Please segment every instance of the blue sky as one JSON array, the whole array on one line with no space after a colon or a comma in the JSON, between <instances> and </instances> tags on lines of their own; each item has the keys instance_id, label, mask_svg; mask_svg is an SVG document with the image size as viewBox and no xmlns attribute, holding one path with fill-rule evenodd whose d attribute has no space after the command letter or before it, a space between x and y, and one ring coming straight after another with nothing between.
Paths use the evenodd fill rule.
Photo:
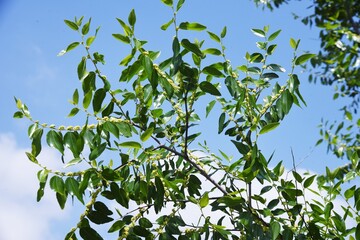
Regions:
<instances>
[{"instance_id":1,"label":"blue sky","mask_svg":"<svg viewBox=\"0 0 360 240\"><path fill-rule=\"evenodd\" d=\"M164 57L170 55L173 32L160 30L160 26L171 18L171 11L158 0L137 1L97 1L91 0L65 1L50 1L0 0L0 40L2 57L0 58L1 82L0 106L2 111L0 129L0 161L2 165L0 172L0 190L2 194L0 201L1 214L0 219L0 239L51 239L62 239L65 234L76 222L81 209L77 210L69 204L67 210L63 211L57 208L54 195L49 191L45 200L38 204L35 200L38 185L35 174L39 170L36 166L32 166L26 158L24 152L30 145L27 135L27 128L30 123L25 120L14 120L12 116L16 109L13 97L17 97L27 104L34 118L46 123L65 124L74 124L75 120L66 118L72 107L68 102L75 88L80 87L76 73L76 67L84 51L80 48L62 57L57 57L58 53L70 43L79 40L79 36L64 24L63 19L72 19L76 16L92 17L92 30L101 25L100 32L92 48L103 53L107 63L102 70L115 85L122 69L118 65L121 59L128 54L129 49L113 38L111 33L121 33L122 30L115 17L126 19L131 9L135 9L137 16L136 34L138 38L149 40L147 47L154 50L161 50ZM221 4L217 1L207 1L194 0L186 2L178 17L178 21L199 22L207 26L209 30L219 33L225 24L229 28L225 41L228 57L235 66L243 64L245 52L256 51L255 41L260 40L252 34L250 29L270 25L270 32L282 29L281 35L277 38L278 48L272 60L282 65L289 71L292 54L289 42L290 37L301 40L299 54L307 50L317 52L319 44L317 31L308 27L293 19L292 12L306 17L310 1L295 1L273 12L263 11L250 1L222 0ZM335 119L341 115L338 110L344 102L332 100L333 88L319 85L308 84L307 75L297 68L301 83L301 89L308 106L294 109L276 131L264 135L260 142L264 153L268 155L275 149L276 160L284 160L287 167L292 166L290 149L292 148L300 168L322 173L326 165L335 166L345 164L327 154L324 146L313 148L319 136L317 127L322 117L326 119ZM216 136L208 134L204 129L203 136L214 149L223 148L232 155L237 154L229 141L220 146ZM43 156L44 162L54 166L59 160L54 152L46 148ZM217 118L210 118L207 122L217 128ZM196 33L198 39L207 35Z\"/></svg>"}]
</instances>

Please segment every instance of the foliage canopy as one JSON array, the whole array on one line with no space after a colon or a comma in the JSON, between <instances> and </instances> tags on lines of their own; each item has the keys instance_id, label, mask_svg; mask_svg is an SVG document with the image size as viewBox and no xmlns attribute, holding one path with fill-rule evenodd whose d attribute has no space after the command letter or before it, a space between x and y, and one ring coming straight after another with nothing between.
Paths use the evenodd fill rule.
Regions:
<instances>
[{"instance_id":1,"label":"foliage canopy","mask_svg":"<svg viewBox=\"0 0 360 240\"><path fill-rule=\"evenodd\" d=\"M135 36L136 13L133 9L125 20L116 18L124 32L113 34L114 39L129 46L130 52L119 62L123 69L118 81L110 80L100 70L105 63L105 55L92 50L92 44L96 39L99 27L93 32L90 19L86 22L83 17L64 21L68 27L79 34L79 40L71 43L58 55L63 55L81 46L86 50L76 69L82 87L73 91L72 102L73 106L69 118L84 112L85 118L82 126L58 126L42 124L32 118L26 105L19 99L15 99L18 110L13 117L20 118L25 117L32 122L28 131L31 142L31 151L26 153L30 160L42 169L38 172L39 186L36 200L41 201L47 183L55 193L60 207L64 208L69 197L84 204L84 211L75 227L66 235L65 239L103 239L94 225L109 224L108 232L117 235L119 239L330 239L360 238L360 225L348 226L345 221L359 219L360 201L360 188L355 185L343 185L359 176L359 157L357 151L353 151L351 158L353 162L348 168L328 169L325 176L298 173L295 166L291 171L292 177L285 176L285 169L281 161L274 162L273 156L264 156L257 144L262 135L274 130L279 126L294 105L300 106L306 104L300 92L300 81L295 71L296 66L302 65L316 55L307 53L298 55L299 40L290 39L290 45L294 53L291 69L286 77L285 69L271 59L277 47L275 41L281 30L271 32L268 26L251 31L260 38L256 44L259 51L245 54L245 64L234 67L226 56L224 41L227 31L226 26L219 34L209 31L206 26L196 22L177 22L176 17L185 1L162 0L174 13L173 17L160 28L166 30L174 24L175 36L172 40L171 54L164 59L160 58L160 52L147 49L146 42ZM225 135L238 154L233 158L223 151L210 149L205 142L199 142L201 121L211 114L216 116L218 126L207 128L217 134ZM37 158L46 140L48 146L58 150L65 167L79 167L79 171L59 171L50 169L39 162ZM206 40L193 40L182 36L185 30L189 36L194 31L205 32ZM339 210L332 202L339 196L343 196L347 204ZM198 209L199 215L188 220L184 214L189 208ZM308 199L306 194L311 192L317 197ZM207 42L215 43L219 47L212 47ZM221 111L213 111L215 104ZM253 185L262 185L258 191ZM275 167L269 167L270 161Z\"/></svg>"}]
</instances>

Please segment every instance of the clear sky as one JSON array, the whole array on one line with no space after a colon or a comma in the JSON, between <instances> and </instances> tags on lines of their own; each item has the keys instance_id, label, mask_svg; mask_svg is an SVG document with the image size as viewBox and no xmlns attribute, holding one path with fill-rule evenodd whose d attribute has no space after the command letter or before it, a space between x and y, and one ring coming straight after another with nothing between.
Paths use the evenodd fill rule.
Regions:
<instances>
[{"instance_id":1,"label":"clear sky","mask_svg":"<svg viewBox=\"0 0 360 240\"><path fill-rule=\"evenodd\" d=\"M38 240L45 239L62 239L69 229L75 224L82 209L68 204L65 211L60 210L57 205L54 194L48 189L45 199L40 203L36 203L37 180L36 173L39 169L28 161L24 153L31 145L27 137L27 128L30 123L25 120L16 120L11 117L16 110L13 96L20 98L29 107L34 119L38 119L42 122L59 124L74 123L74 120L65 118L72 107L68 102L75 88L81 87L76 74L76 67L84 52L80 48L62 57L57 57L58 53L70 43L79 40L79 36L64 24L63 19L72 19L76 16L92 17L92 31L101 26L98 37L92 47L105 55L106 65L102 70L115 85L122 69L118 65L121 59L128 54L129 49L111 36L112 32L121 34L122 30L115 17L126 19L131 9L135 9L137 16L136 34L138 38L148 40L148 49L161 50L164 57L170 55L173 32L160 30L160 26L171 19L171 11L158 0L96 1L92 0L62 1L52 1L0 0L0 41L1 51L0 66L1 72L0 117L0 192L0 238L5 240L20 239ZM220 32L225 24L229 30L225 41L228 57L235 66L243 64L245 52L256 51L255 41L260 40L252 34L250 29L270 25L270 32L282 29L281 35L277 38L278 48L272 60L289 70L292 53L289 44L290 37L301 40L299 55L304 51L317 52L319 47L318 34L315 28L311 29L292 18L292 12L306 17L310 1L295 1L271 13L255 7L252 1L225 0L215 1L188 0L179 14L178 21L200 22L214 32ZM308 106L301 109L295 107L291 113L275 131L265 135L261 141L262 150L268 157L274 149L276 160L284 160L288 169L292 166L290 149L292 148L300 168L317 172L323 172L326 165L335 166L345 164L327 154L324 146L313 148L319 137L317 126L322 118L335 119L342 114L337 110L343 105L340 101L334 102L332 98L333 88L308 83L306 74L297 69L301 82L301 90ZM214 149L223 148L232 155L237 153L229 141L220 146L216 136L208 134L204 129L203 136ZM45 164L53 165L60 160L54 151L45 148L42 158ZM210 118L209 124L213 124L217 129L217 118ZM195 34L199 38L207 35Z\"/></svg>"}]
</instances>

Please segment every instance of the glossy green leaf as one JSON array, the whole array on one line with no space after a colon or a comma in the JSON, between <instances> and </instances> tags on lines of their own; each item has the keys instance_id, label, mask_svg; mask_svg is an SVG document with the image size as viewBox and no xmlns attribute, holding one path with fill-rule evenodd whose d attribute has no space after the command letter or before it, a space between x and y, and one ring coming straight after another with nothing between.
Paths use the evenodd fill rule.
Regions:
<instances>
[{"instance_id":1,"label":"glossy green leaf","mask_svg":"<svg viewBox=\"0 0 360 240\"><path fill-rule=\"evenodd\" d=\"M109 132L110 132L117 138L119 138L120 134L119 128L113 123L108 121L104 123L103 124L103 129L104 129Z\"/></svg>"},{"instance_id":2,"label":"glossy green leaf","mask_svg":"<svg viewBox=\"0 0 360 240\"><path fill-rule=\"evenodd\" d=\"M106 92L105 89L101 88L97 90L94 95L92 103L93 105L93 110L95 113L99 112L100 108L101 110L102 104L106 96Z\"/></svg>"},{"instance_id":3,"label":"glossy green leaf","mask_svg":"<svg viewBox=\"0 0 360 240\"><path fill-rule=\"evenodd\" d=\"M285 72L286 70L284 68L277 64L270 64L266 66L266 68L272 71L281 72Z\"/></svg>"},{"instance_id":4,"label":"glossy green leaf","mask_svg":"<svg viewBox=\"0 0 360 240\"><path fill-rule=\"evenodd\" d=\"M210 82L204 81L202 82L201 82L199 86L201 90L212 95L217 96L221 96L221 94L217 88L212 84Z\"/></svg>"},{"instance_id":5,"label":"glossy green leaf","mask_svg":"<svg viewBox=\"0 0 360 240\"><path fill-rule=\"evenodd\" d=\"M222 55L222 53L219 49L213 48L209 48L202 51L204 54L210 54L218 56Z\"/></svg>"},{"instance_id":6,"label":"glossy green leaf","mask_svg":"<svg viewBox=\"0 0 360 240\"><path fill-rule=\"evenodd\" d=\"M127 36L120 34L112 34L113 37L118 40L127 44L130 44L130 38Z\"/></svg>"},{"instance_id":7,"label":"glossy green leaf","mask_svg":"<svg viewBox=\"0 0 360 240\"><path fill-rule=\"evenodd\" d=\"M225 26L224 26L221 32L220 37L223 38L226 36L227 31L227 27Z\"/></svg>"},{"instance_id":8,"label":"glossy green leaf","mask_svg":"<svg viewBox=\"0 0 360 240\"><path fill-rule=\"evenodd\" d=\"M195 54L200 57L203 57L203 54L198 46L192 43L187 39L183 39L181 42L181 45L186 49L189 51L193 52Z\"/></svg>"},{"instance_id":9,"label":"glossy green leaf","mask_svg":"<svg viewBox=\"0 0 360 240\"><path fill-rule=\"evenodd\" d=\"M67 192L73 195L83 204L84 204L83 198L81 193L79 191L79 182L77 181L72 177L68 177L65 181L65 185Z\"/></svg>"},{"instance_id":10,"label":"glossy green leaf","mask_svg":"<svg viewBox=\"0 0 360 240\"><path fill-rule=\"evenodd\" d=\"M305 63L312 58L316 56L316 54L304 54L300 56L295 59L295 65L301 65Z\"/></svg>"},{"instance_id":11,"label":"glossy green leaf","mask_svg":"<svg viewBox=\"0 0 360 240\"><path fill-rule=\"evenodd\" d=\"M66 202L67 200L67 193L63 194L58 193L60 192L56 192L56 198L61 209L64 209L65 207Z\"/></svg>"},{"instance_id":12,"label":"glossy green leaf","mask_svg":"<svg viewBox=\"0 0 360 240\"><path fill-rule=\"evenodd\" d=\"M203 25L198 23L193 22L193 23L186 22L182 22L181 24L180 22L179 28L185 30L192 30L201 31L206 29L206 26Z\"/></svg>"},{"instance_id":13,"label":"glossy green leaf","mask_svg":"<svg viewBox=\"0 0 360 240\"><path fill-rule=\"evenodd\" d=\"M68 117L72 117L76 115L79 111L80 109L76 107L74 107L67 116Z\"/></svg>"},{"instance_id":14,"label":"glossy green leaf","mask_svg":"<svg viewBox=\"0 0 360 240\"><path fill-rule=\"evenodd\" d=\"M264 38L266 34L265 33L263 30L259 29L251 29L251 30L256 36L263 37Z\"/></svg>"},{"instance_id":15,"label":"glossy green leaf","mask_svg":"<svg viewBox=\"0 0 360 240\"><path fill-rule=\"evenodd\" d=\"M304 181L304 188L308 188L313 182L316 176L317 175L312 175L314 176L311 176Z\"/></svg>"},{"instance_id":16,"label":"glossy green leaf","mask_svg":"<svg viewBox=\"0 0 360 240\"><path fill-rule=\"evenodd\" d=\"M141 148L141 144L135 141L125 141L127 142L123 142L118 145L121 147L129 148L133 148L137 149Z\"/></svg>"},{"instance_id":17,"label":"glossy green leaf","mask_svg":"<svg viewBox=\"0 0 360 240\"><path fill-rule=\"evenodd\" d=\"M77 24L76 23L69 20L64 20L65 24L71 28L72 30L77 31L79 28Z\"/></svg>"},{"instance_id":18,"label":"glossy green leaf","mask_svg":"<svg viewBox=\"0 0 360 240\"><path fill-rule=\"evenodd\" d=\"M84 24L81 31L82 33L82 35L84 35L88 34L90 27L91 21L91 17L88 22Z\"/></svg>"},{"instance_id":19,"label":"glossy green leaf","mask_svg":"<svg viewBox=\"0 0 360 240\"><path fill-rule=\"evenodd\" d=\"M268 55L272 55L274 52L277 46L276 44L272 44L274 45L270 45L267 49L267 53Z\"/></svg>"},{"instance_id":20,"label":"glossy green leaf","mask_svg":"<svg viewBox=\"0 0 360 240\"><path fill-rule=\"evenodd\" d=\"M42 147L41 144L41 140L43 132L43 129L36 129L31 136L32 140L31 147L32 149L31 154L35 157L39 155L41 151Z\"/></svg>"},{"instance_id":21,"label":"glossy green leaf","mask_svg":"<svg viewBox=\"0 0 360 240\"><path fill-rule=\"evenodd\" d=\"M281 30L279 30L273 33L268 37L268 41L272 41L276 39L276 37L280 34Z\"/></svg>"},{"instance_id":22,"label":"glossy green leaf","mask_svg":"<svg viewBox=\"0 0 360 240\"><path fill-rule=\"evenodd\" d=\"M86 59L84 56L78 65L77 70L79 80L81 80L85 77L86 71Z\"/></svg>"},{"instance_id":23,"label":"glossy green leaf","mask_svg":"<svg viewBox=\"0 0 360 240\"><path fill-rule=\"evenodd\" d=\"M68 52L76 48L80 43L78 42L74 42L70 44L69 44L66 49L65 51Z\"/></svg>"},{"instance_id":24,"label":"glossy green leaf","mask_svg":"<svg viewBox=\"0 0 360 240\"><path fill-rule=\"evenodd\" d=\"M249 146L241 142L235 141L236 140L231 140L231 142L235 145L239 152L240 153L243 155L246 155L250 150Z\"/></svg>"},{"instance_id":25,"label":"glossy green leaf","mask_svg":"<svg viewBox=\"0 0 360 240\"><path fill-rule=\"evenodd\" d=\"M207 31L207 32L210 37L210 38L219 43L221 42L220 37L214 33L213 33L209 31Z\"/></svg>"},{"instance_id":26,"label":"glossy green leaf","mask_svg":"<svg viewBox=\"0 0 360 240\"><path fill-rule=\"evenodd\" d=\"M128 17L128 21L130 25L130 26L134 27L134 26L136 22L136 16L135 11L136 10L132 9Z\"/></svg>"},{"instance_id":27,"label":"glossy green leaf","mask_svg":"<svg viewBox=\"0 0 360 240\"><path fill-rule=\"evenodd\" d=\"M281 124L278 122L273 122L275 123L270 123L266 125L260 130L259 134L263 134L271 131L278 127Z\"/></svg>"},{"instance_id":28,"label":"glossy green leaf","mask_svg":"<svg viewBox=\"0 0 360 240\"><path fill-rule=\"evenodd\" d=\"M56 176L51 177L49 184L50 184L50 188L56 192L61 194L64 195L65 195L65 185L63 179L58 176L54 175Z\"/></svg>"},{"instance_id":29,"label":"glossy green leaf","mask_svg":"<svg viewBox=\"0 0 360 240\"><path fill-rule=\"evenodd\" d=\"M62 133L57 132L54 130L50 130L47 134L46 138L47 144L51 147L55 148L63 155L64 153L63 138L61 134Z\"/></svg>"},{"instance_id":30,"label":"glossy green leaf","mask_svg":"<svg viewBox=\"0 0 360 240\"><path fill-rule=\"evenodd\" d=\"M131 28L122 20L120 18L116 18L118 22L119 22L123 29L125 34L126 34L126 37L131 36L132 36L133 33ZM119 39L118 39L118 40L122 41Z\"/></svg>"},{"instance_id":31,"label":"glossy green leaf","mask_svg":"<svg viewBox=\"0 0 360 240\"><path fill-rule=\"evenodd\" d=\"M108 144L105 143L100 144L98 147L97 147L91 150L89 157L89 160L94 160L98 158L104 151L106 149L106 145Z\"/></svg>"},{"instance_id":32,"label":"glossy green leaf","mask_svg":"<svg viewBox=\"0 0 360 240\"><path fill-rule=\"evenodd\" d=\"M173 5L173 0L160 0L166 5L172 7Z\"/></svg>"},{"instance_id":33,"label":"glossy green leaf","mask_svg":"<svg viewBox=\"0 0 360 240\"><path fill-rule=\"evenodd\" d=\"M93 94L92 91L88 91L85 95L83 99L83 105L84 109L87 109L89 106L91 102Z\"/></svg>"},{"instance_id":34,"label":"glossy green leaf","mask_svg":"<svg viewBox=\"0 0 360 240\"><path fill-rule=\"evenodd\" d=\"M179 0L177 4L176 11L179 11L183 5L185 1L186 0Z\"/></svg>"}]
</instances>

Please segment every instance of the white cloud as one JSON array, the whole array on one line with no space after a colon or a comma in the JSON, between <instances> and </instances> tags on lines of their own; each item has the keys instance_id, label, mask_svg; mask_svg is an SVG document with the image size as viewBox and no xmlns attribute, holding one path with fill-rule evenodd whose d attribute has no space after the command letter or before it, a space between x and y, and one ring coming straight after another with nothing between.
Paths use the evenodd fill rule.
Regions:
<instances>
[{"instance_id":1,"label":"white cloud","mask_svg":"<svg viewBox=\"0 0 360 240\"><path fill-rule=\"evenodd\" d=\"M48 239L55 239L56 233L51 231L51 223L55 221L65 220L68 215L68 211L60 210L53 193L52 195L48 189L43 199L38 204L36 201L36 192L39 185L36 174L40 169L28 160L25 154L28 149L21 148L17 146L14 136L10 134L0 134L0 161L2 165L0 169L0 189L1 193L0 204L1 211L0 218L0 239L12 240L19 239L37 240ZM42 159L53 160L58 159L55 153L48 148L44 148L41 157ZM61 239L65 236L61 236Z\"/></svg>"}]
</instances>

